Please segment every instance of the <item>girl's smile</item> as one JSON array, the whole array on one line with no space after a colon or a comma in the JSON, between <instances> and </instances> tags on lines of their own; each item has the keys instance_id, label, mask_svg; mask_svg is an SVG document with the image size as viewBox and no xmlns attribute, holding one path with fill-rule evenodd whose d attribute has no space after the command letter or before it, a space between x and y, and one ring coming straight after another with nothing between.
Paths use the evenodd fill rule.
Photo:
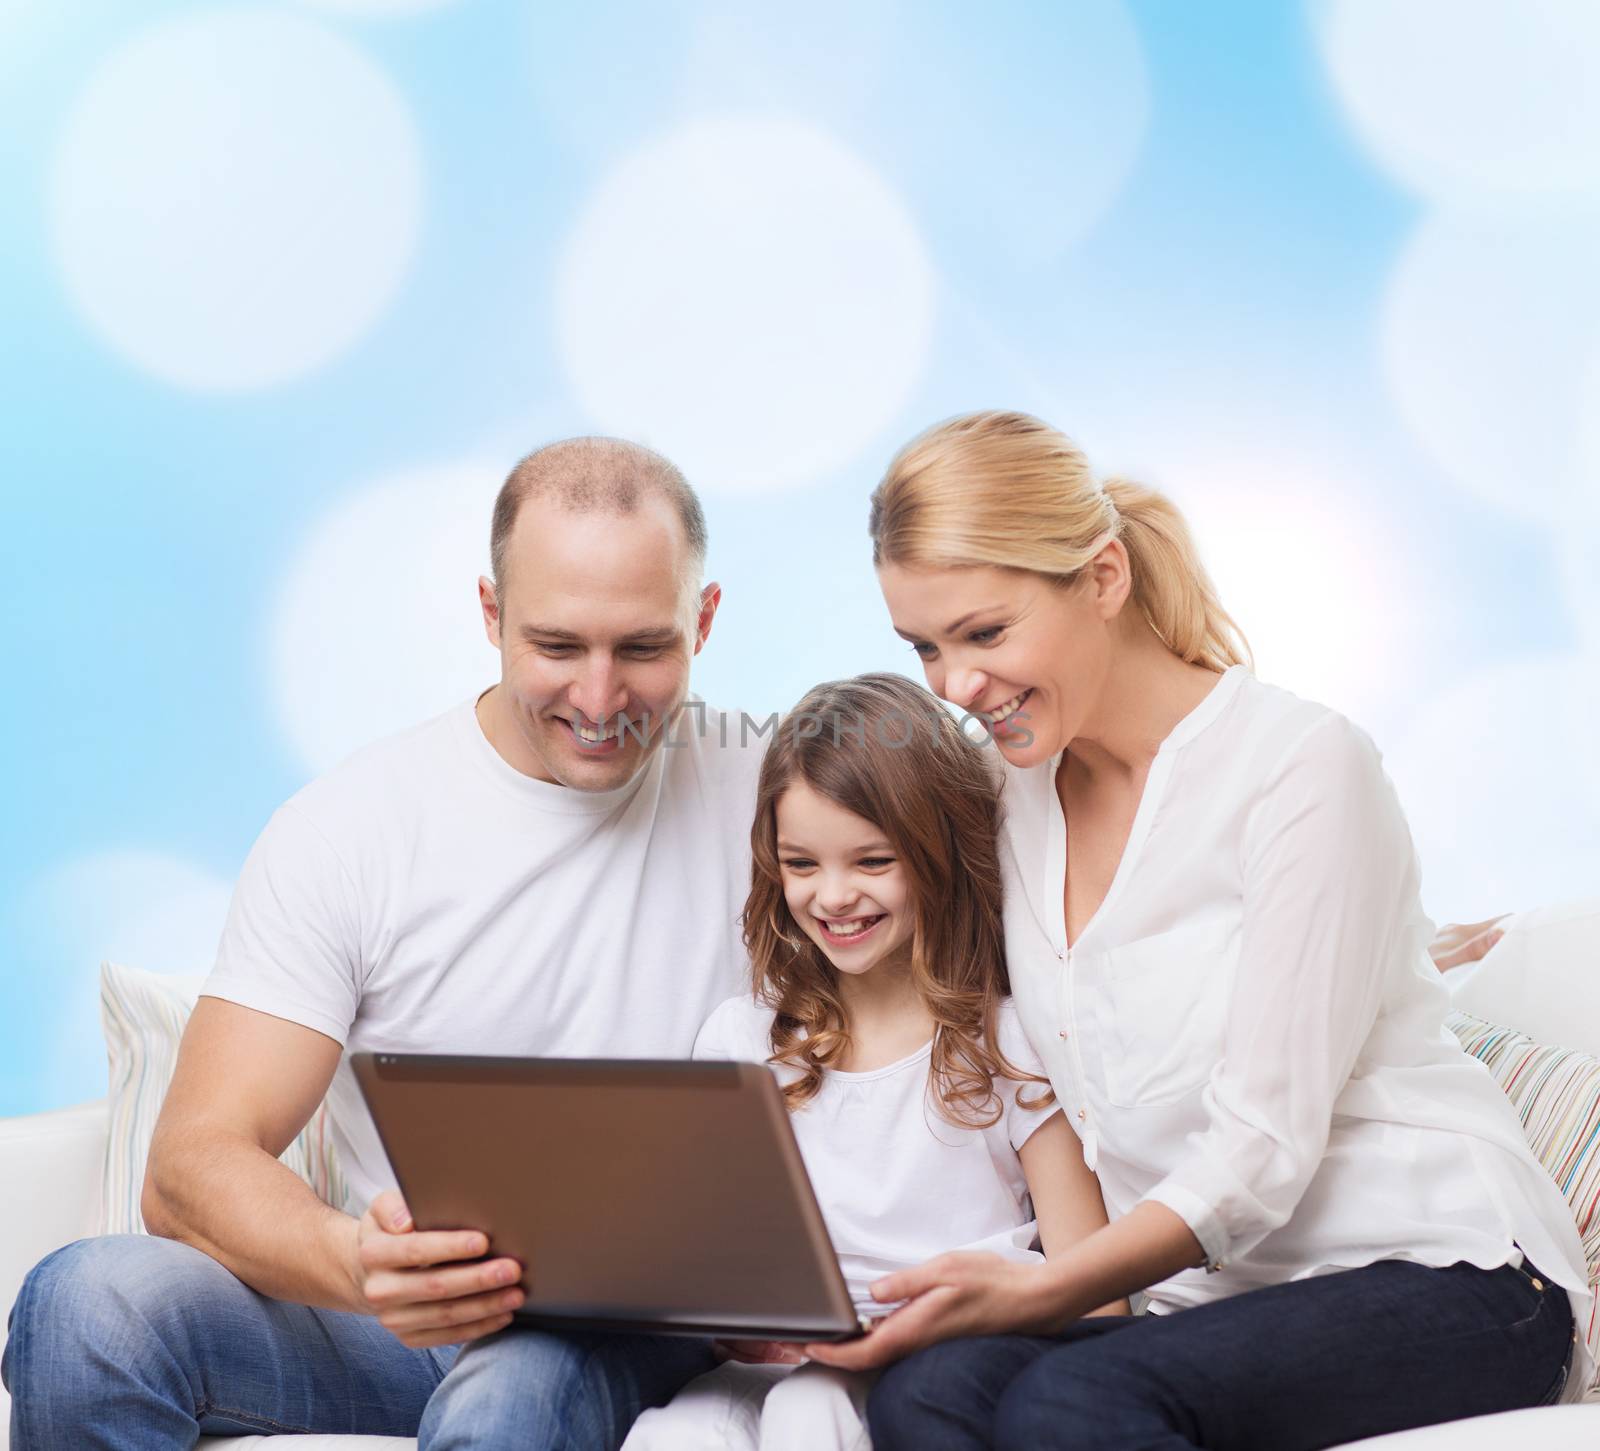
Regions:
<instances>
[{"instance_id":1,"label":"girl's smile","mask_svg":"<svg viewBox=\"0 0 1600 1451\"><path fill-rule=\"evenodd\" d=\"M844 919L818 919L823 939L830 945L845 949L852 948L860 944L873 933L880 924L888 920L887 913Z\"/></svg>"},{"instance_id":2,"label":"girl's smile","mask_svg":"<svg viewBox=\"0 0 1600 1451\"><path fill-rule=\"evenodd\" d=\"M840 972L856 977L897 954L910 942L912 923L907 877L882 829L821 794L803 780L795 780L776 802L777 851L785 902L796 923Z\"/></svg>"}]
</instances>

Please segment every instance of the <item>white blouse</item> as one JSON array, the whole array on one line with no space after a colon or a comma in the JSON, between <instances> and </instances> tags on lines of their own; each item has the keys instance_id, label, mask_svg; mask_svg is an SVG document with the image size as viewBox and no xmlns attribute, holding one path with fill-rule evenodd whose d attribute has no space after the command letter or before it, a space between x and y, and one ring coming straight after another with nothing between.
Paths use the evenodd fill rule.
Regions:
<instances>
[{"instance_id":1,"label":"white blouse","mask_svg":"<svg viewBox=\"0 0 1600 1451\"><path fill-rule=\"evenodd\" d=\"M1514 1260L1516 1247L1570 1295L1577 1325L1587 1325L1592 1309L1580 1240L1564 1198L1528 1150L1514 1111L1484 1067L1464 1053L1443 1022L1449 999L1425 949L1433 931L1420 906L1418 864L1400 807L1371 740L1337 713L1261 683L1235 665L1165 740L1154 759L1122 859L1104 901L1069 949L1063 913L1067 828L1054 786L1059 760L1005 774L1006 937L1011 982L1024 1027L1078 1133L1113 1219L1147 1199L1167 1205L1194 1231L1208 1262L1151 1288L1151 1309L1168 1312L1255 1288L1393 1257L1438 1266L1464 1260L1489 1269ZM1581 1336L1568 1391L1579 1394L1590 1378Z\"/></svg>"}]
</instances>

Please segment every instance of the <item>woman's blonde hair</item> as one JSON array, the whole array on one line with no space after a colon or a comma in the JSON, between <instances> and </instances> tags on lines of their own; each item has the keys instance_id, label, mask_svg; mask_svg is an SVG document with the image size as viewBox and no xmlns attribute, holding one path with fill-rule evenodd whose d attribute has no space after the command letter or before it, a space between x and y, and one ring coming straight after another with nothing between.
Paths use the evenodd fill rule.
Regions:
<instances>
[{"instance_id":1,"label":"woman's blonde hair","mask_svg":"<svg viewBox=\"0 0 1600 1451\"><path fill-rule=\"evenodd\" d=\"M930 1074L940 1114L956 1124L983 1127L997 1122L1003 1108L993 1086L997 1077L1041 1086L1039 1093L1017 1099L1025 1107L1041 1106L1052 1098L1046 1080L1012 1065L999 1048L996 1031L999 1004L1010 991L1003 942L998 775L932 695L901 676L870 674L814 687L779 725L762 761L752 835L753 879L742 920L756 995L775 1012L770 1035L771 1060L800 1070L784 1091L790 1109L800 1108L819 1091L827 1068L844 1057L851 1043L836 968L794 920L785 899L776 828L777 802L797 782L872 824L885 835L909 884L910 976L935 1025Z\"/></svg>"},{"instance_id":2,"label":"woman's blonde hair","mask_svg":"<svg viewBox=\"0 0 1600 1451\"><path fill-rule=\"evenodd\" d=\"M987 566L1028 571L1068 584L1111 538L1120 538L1130 558L1133 599L1165 646L1184 660L1218 671L1251 658L1241 629L1222 607L1180 510L1160 492L1117 477L1097 485L1084 455L1064 434L1028 414L987 410L950 419L927 430L900 450L872 497L869 527L874 563L940 567Z\"/></svg>"}]
</instances>

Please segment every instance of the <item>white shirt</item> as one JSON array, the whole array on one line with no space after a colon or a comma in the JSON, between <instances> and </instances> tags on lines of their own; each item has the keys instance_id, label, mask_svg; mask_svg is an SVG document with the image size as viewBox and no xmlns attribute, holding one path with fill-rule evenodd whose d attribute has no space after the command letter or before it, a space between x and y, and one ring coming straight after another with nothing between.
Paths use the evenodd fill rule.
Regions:
<instances>
[{"instance_id":1,"label":"white shirt","mask_svg":"<svg viewBox=\"0 0 1600 1451\"><path fill-rule=\"evenodd\" d=\"M1036 1224L1018 1151L1040 1124L1061 1110L1054 1101L1033 1110L1017 1104L1018 1088L1031 1100L1043 1087L997 1078L995 1089L1002 1111L994 1125L981 1129L957 1126L942 1116L930 1092L931 1043L889 1066L865 1072L826 1071L817 1094L789 1118L850 1293L859 1312L878 1316L891 1307L873 1300L869 1286L880 1277L955 1249L987 1250L1019 1262L1038 1261ZM698 1058L767 1063L773 1013L746 994L721 1004L706 1023L694 1048ZM999 1049L1018 1070L1043 1074L1008 1001L997 1016ZM800 1077L800 1070L787 1065L770 1065L781 1085Z\"/></svg>"},{"instance_id":2,"label":"white shirt","mask_svg":"<svg viewBox=\"0 0 1600 1451\"><path fill-rule=\"evenodd\" d=\"M1425 951L1432 929L1420 906L1418 866L1404 818L1373 743L1339 714L1262 683L1235 665L1159 747L1122 859L1104 901L1069 950L1063 923L1066 827L1054 785L1060 757L1029 770L1006 768L1004 847L1008 967L1021 1020L1078 1132L1113 1219L1147 1199L1167 1205L1195 1232L1209 1263L1151 1288L1152 1310L1172 1310L1315 1274L1395 1258L1440 1266L1464 1260L1489 1269L1510 1261L1514 1244L1568 1292L1579 1324L1587 1324L1591 1301L1577 1229L1558 1189L1533 1158L1506 1097L1443 1025L1449 998Z\"/></svg>"},{"instance_id":3,"label":"white shirt","mask_svg":"<svg viewBox=\"0 0 1600 1451\"><path fill-rule=\"evenodd\" d=\"M750 885L749 834L762 741L717 711L689 708L642 772L624 788L593 794L533 779L510 767L484 736L470 700L428 723L369 747L304 788L275 813L253 848L237 883L215 966L203 992L315 1029L347 1048L329 1091L334 1137L356 1212L395 1181L349 1068L348 1052L369 1050L528 1056L687 1057L707 1012L748 978L738 919Z\"/></svg>"}]
</instances>

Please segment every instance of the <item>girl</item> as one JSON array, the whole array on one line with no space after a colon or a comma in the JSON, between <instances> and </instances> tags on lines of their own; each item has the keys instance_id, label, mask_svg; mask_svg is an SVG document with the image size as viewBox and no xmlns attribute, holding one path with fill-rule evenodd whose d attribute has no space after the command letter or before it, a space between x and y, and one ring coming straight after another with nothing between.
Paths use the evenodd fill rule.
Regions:
<instances>
[{"instance_id":1,"label":"girl","mask_svg":"<svg viewBox=\"0 0 1600 1451\"><path fill-rule=\"evenodd\" d=\"M991 1255L948 1255L876 1286L881 1300L910 1300L862 1342L816 1353L839 1368L893 1366L873 1391L870 1420L878 1449L1267 1447L1295 1451L1581 1394L1592 1366L1573 1324L1588 1325L1593 1303L1574 1222L1556 1186L1532 1157L1508 1100L1442 1025L1448 1001L1427 955L1418 866L1400 808L1370 740L1337 713L1256 681L1173 504L1126 480L1097 481L1069 439L1027 415L984 412L936 426L897 456L871 502L874 561L895 629L919 655L933 691L992 722L1005 769L1006 953L1019 1016L1102 1184L1114 1220L1043 1265L1014 1265ZM1118 1323L1079 1319L1108 1296L1148 1289L1154 1313Z\"/></svg>"},{"instance_id":2,"label":"girl","mask_svg":"<svg viewBox=\"0 0 1600 1451\"><path fill-rule=\"evenodd\" d=\"M769 1062L783 1085L797 1138L852 1296L863 1312L884 1313L868 1288L875 1279L953 1248L984 1249L1020 1265L1057 1253L1106 1224L1099 1188L1016 1023L1009 999L1002 938L996 776L982 751L928 693L897 676L870 675L813 689L779 727L762 763L752 838L754 876L744 918L754 993L721 1004L702 1029L695 1056ZM740 1360L694 1382L667 1407L644 1414L627 1441L628 1451L695 1446L791 1447L811 1451L865 1445L862 1410L872 1377L801 1364L791 1348L748 1344L732 1348Z\"/></svg>"}]
</instances>

